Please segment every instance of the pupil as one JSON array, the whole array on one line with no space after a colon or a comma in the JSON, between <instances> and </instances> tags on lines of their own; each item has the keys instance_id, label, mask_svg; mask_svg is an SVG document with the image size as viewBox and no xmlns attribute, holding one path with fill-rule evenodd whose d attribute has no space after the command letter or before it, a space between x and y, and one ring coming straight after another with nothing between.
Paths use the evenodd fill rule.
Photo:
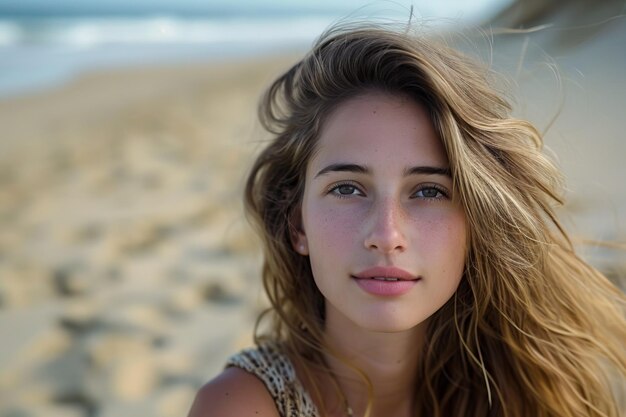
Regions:
<instances>
[{"instance_id":1,"label":"pupil","mask_svg":"<svg viewBox=\"0 0 626 417\"><path fill-rule=\"evenodd\" d=\"M342 185L344 186L340 186L338 190L340 194L351 194L353 190L353 187L348 185Z\"/></svg>"}]
</instances>

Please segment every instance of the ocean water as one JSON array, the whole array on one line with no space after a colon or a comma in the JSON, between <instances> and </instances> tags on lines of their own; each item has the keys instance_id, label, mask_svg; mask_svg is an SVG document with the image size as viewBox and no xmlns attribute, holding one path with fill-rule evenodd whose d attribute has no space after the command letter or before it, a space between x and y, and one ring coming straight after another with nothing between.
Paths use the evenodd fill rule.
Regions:
<instances>
[{"instance_id":1,"label":"ocean water","mask_svg":"<svg viewBox=\"0 0 626 417\"><path fill-rule=\"evenodd\" d=\"M221 17L134 16L110 17L84 16L0 18L0 98L55 85L88 70L150 64L218 60L241 56L250 56L305 48L336 18L331 15L315 15L311 16L253 17Z\"/></svg>"},{"instance_id":2,"label":"ocean water","mask_svg":"<svg viewBox=\"0 0 626 417\"><path fill-rule=\"evenodd\" d=\"M403 21L409 17L412 4L410 0L364 2L359 0L340 2L325 0L294 2L275 0L250 0L210 1L182 0L175 2L138 0L131 2L108 0L87 3L70 0L4 0L0 5L0 99L57 85L67 81L86 71L128 66L218 60L306 49L325 28L340 19L355 19ZM413 10L414 15L421 17L448 15L454 18L473 18L483 15L504 0L481 0L464 15L457 1L448 0L439 2L426 2Z\"/></svg>"}]
</instances>

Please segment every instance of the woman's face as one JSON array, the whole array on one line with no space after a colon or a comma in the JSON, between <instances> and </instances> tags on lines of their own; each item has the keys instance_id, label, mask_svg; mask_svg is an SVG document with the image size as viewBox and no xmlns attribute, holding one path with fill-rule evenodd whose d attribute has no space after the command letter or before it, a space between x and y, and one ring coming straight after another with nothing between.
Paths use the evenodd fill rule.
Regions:
<instances>
[{"instance_id":1,"label":"woman's face","mask_svg":"<svg viewBox=\"0 0 626 417\"><path fill-rule=\"evenodd\" d=\"M463 272L466 246L466 222L462 208L451 200L452 181L445 151L423 106L405 96L371 92L348 100L337 107L327 120L321 133L317 150L307 167L301 214L301 229L294 240L295 250L309 256L314 279L326 302L326 320L349 323L371 331L390 332L409 330L422 323L449 300L458 287Z\"/></svg>"}]
</instances>

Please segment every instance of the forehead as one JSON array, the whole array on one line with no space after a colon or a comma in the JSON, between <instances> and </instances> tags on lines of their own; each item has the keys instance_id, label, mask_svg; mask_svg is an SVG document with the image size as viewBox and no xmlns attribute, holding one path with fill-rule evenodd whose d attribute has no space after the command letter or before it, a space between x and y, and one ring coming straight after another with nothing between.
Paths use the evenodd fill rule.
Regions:
<instances>
[{"instance_id":1,"label":"forehead","mask_svg":"<svg viewBox=\"0 0 626 417\"><path fill-rule=\"evenodd\" d=\"M388 163L402 168L421 164L448 167L448 161L445 151L424 105L406 95L377 92L369 92L349 99L338 105L330 114L322 128L317 147L317 151L310 165L314 166L330 162L356 162L365 164Z\"/></svg>"}]
</instances>

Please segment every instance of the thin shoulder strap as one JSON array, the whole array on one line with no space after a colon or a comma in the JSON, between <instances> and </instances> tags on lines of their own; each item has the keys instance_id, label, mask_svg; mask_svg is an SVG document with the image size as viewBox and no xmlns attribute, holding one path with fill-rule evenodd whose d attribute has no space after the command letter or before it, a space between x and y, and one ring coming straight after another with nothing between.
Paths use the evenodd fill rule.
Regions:
<instances>
[{"instance_id":1,"label":"thin shoulder strap","mask_svg":"<svg viewBox=\"0 0 626 417\"><path fill-rule=\"evenodd\" d=\"M278 346L273 343L265 343L255 348L244 350L230 358L226 363L226 367L235 366L255 375L263 382L274 400L281 417L319 417L317 410L309 395L296 377L295 369L287 356L281 352Z\"/></svg>"}]
</instances>

